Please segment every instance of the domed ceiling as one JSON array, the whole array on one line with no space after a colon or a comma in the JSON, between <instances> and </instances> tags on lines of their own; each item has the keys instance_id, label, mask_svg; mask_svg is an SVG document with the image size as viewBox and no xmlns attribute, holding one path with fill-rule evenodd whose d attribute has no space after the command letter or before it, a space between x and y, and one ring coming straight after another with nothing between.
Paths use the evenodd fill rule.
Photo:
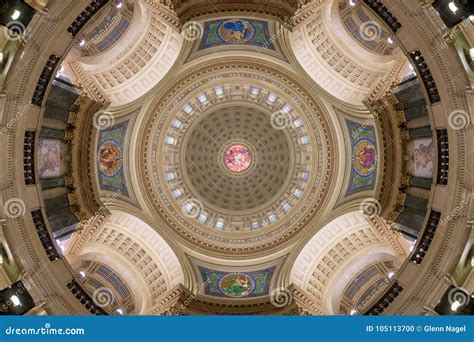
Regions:
<instances>
[{"instance_id":1,"label":"domed ceiling","mask_svg":"<svg viewBox=\"0 0 474 342\"><path fill-rule=\"evenodd\" d=\"M281 289L292 292L292 305L301 304L312 314L345 314L370 310L370 299L392 287L399 290L394 278L419 236L422 225L431 224L440 216L427 210L430 203L440 204L430 197L437 170L433 144L446 133L432 129L421 84L415 80L393 30L364 2L350 3L338 0L317 2L269 1L260 7L257 2L224 1L221 7L204 2L162 2L143 0L104 3L102 9L72 39L61 73L71 79L56 81L42 124L39 176L44 196L45 215L74 270L74 280L91 293L105 287L120 298L105 309L144 314L162 314L168 304L182 294L195 293L197 300L182 310L197 313L202 302L217 310L228 304L241 313L281 310L273 295ZM61 97L65 82L78 86L67 108L72 114L62 118L50 104ZM59 154L60 166L47 175L48 146ZM41 210L36 208L34 219L41 225Z\"/></svg>"}]
</instances>

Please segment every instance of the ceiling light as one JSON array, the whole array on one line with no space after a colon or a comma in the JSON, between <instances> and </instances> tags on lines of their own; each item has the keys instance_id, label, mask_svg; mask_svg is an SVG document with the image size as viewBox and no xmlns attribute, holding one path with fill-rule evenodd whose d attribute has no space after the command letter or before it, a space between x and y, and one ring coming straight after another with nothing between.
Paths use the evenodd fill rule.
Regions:
<instances>
[{"instance_id":1,"label":"ceiling light","mask_svg":"<svg viewBox=\"0 0 474 342\"><path fill-rule=\"evenodd\" d=\"M84 278L85 276L86 275L84 271L81 271L79 272L80 276Z\"/></svg>"},{"instance_id":2,"label":"ceiling light","mask_svg":"<svg viewBox=\"0 0 474 342\"><path fill-rule=\"evenodd\" d=\"M387 39L387 40L389 44L393 44L394 42L392 38L392 37L389 36Z\"/></svg>"},{"instance_id":3,"label":"ceiling light","mask_svg":"<svg viewBox=\"0 0 474 342\"><path fill-rule=\"evenodd\" d=\"M86 40L82 39L79 44L79 46L83 47L85 45L85 41Z\"/></svg>"},{"instance_id":4,"label":"ceiling light","mask_svg":"<svg viewBox=\"0 0 474 342\"><path fill-rule=\"evenodd\" d=\"M351 6L355 6L356 4L356 0L349 0L349 5Z\"/></svg>"},{"instance_id":5,"label":"ceiling light","mask_svg":"<svg viewBox=\"0 0 474 342\"><path fill-rule=\"evenodd\" d=\"M448 5L449 9L454 13L456 13L458 10L459 9L453 1L451 1Z\"/></svg>"},{"instance_id":6,"label":"ceiling light","mask_svg":"<svg viewBox=\"0 0 474 342\"><path fill-rule=\"evenodd\" d=\"M16 295L14 295L10 297L11 302L12 300L13 306L20 306L21 304L20 300L19 299Z\"/></svg>"},{"instance_id":7,"label":"ceiling light","mask_svg":"<svg viewBox=\"0 0 474 342\"><path fill-rule=\"evenodd\" d=\"M391 279L392 279L395 274L394 272L390 272L388 275L388 278Z\"/></svg>"},{"instance_id":8,"label":"ceiling light","mask_svg":"<svg viewBox=\"0 0 474 342\"><path fill-rule=\"evenodd\" d=\"M120 9L122 7L123 3L121 2L119 2L116 6L116 8Z\"/></svg>"},{"instance_id":9,"label":"ceiling light","mask_svg":"<svg viewBox=\"0 0 474 342\"><path fill-rule=\"evenodd\" d=\"M451 305L451 310L455 312L456 312L461 305L461 303L460 302L456 300L457 301L454 301Z\"/></svg>"},{"instance_id":10,"label":"ceiling light","mask_svg":"<svg viewBox=\"0 0 474 342\"><path fill-rule=\"evenodd\" d=\"M357 313L357 311L353 309L353 310L350 311L350 315L356 315Z\"/></svg>"},{"instance_id":11,"label":"ceiling light","mask_svg":"<svg viewBox=\"0 0 474 342\"><path fill-rule=\"evenodd\" d=\"M0 52L0 64L3 63L3 56L4 58L3 52Z\"/></svg>"},{"instance_id":12,"label":"ceiling light","mask_svg":"<svg viewBox=\"0 0 474 342\"><path fill-rule=\"evenodd\" d=\"M123 310L119 308L120 309L118 309L115 311L121 315L123 315Z\"/></svg>"},{"instance_id":13,"label":"ceiling light","mask_svg":"<svg viewBox=\"0 0 474 342\"><path fill-rule=\"evenodd\" d=\"M470 53L471 60L474 60L474 48L470 48L469 51L469 55Z\"/></svg>"},{"instance_id":14,"label":"ceiling light","mask_svg":"<svg viewBox=\"0 0 474 342\"><path fill-rule=\"evenodd\" d=\"M12 13L11 18L12 20L16 20L21 16L21 12L17 10L14 10L13 15Z\"/></svg>"}]
</instances>

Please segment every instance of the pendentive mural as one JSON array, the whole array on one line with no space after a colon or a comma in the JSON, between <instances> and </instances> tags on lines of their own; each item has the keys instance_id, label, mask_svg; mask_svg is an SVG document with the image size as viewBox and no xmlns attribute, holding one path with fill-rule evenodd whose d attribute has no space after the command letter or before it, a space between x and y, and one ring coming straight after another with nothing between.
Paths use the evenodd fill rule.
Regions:
<instances>
[{"instance_id":1,"label":"pendentive mural","mask_svg":"<svg viewBox=\"0 0 474 342\"><path fill-rule=\"evenodd\" d=\"M124 140L128 124L128 120L105 130L100 131L99 136L97 154L97 158L100 189L117 192L128 197L128 191L126 185L123 166Z\"/></svg>"},{"instance_id":2,"label":"pendentive mural","mask_svg":"<svg viewBox=\"0 0 474 342\"><path fill-rule=\"evenodd\" d=\"M346 195L350 195L361 191L374 189L376 178L377 155L376 144L375 131L373 127L360 124L346 119L346 122L350 136L351 156L351 169L349 183Z\"/></svg>"},{"instance_id":3,"label":"pendentive mural","mask_svg":"<svg viewBox=\"0 0 474 342\"><path fill-rule=\"evenodd\" d=\"M38 167L40 178L52 178L61 176L60 167L61 162L60 147L60 140L52 139L41 139L39 144L38 155Z\"/></svg>"},{"instance_id":4,"label":"pendentive mural","mask_svg":"<svg viewBox=\"0 0 474 342\"><path fill-rule=\"evenodd\" d=\"M236 272L232 273L213 270L201 267L199 267L205 286L205 294L208 295L222 297L239 298L243 298L263 296L268 294L270 285L271 278L274 272L275 267L268 268L263 270L247 272Z\"/></svg>"},{"instance_id":5,"label":"pendentive mural","mask_svg":"<svg viewBox=\"0 0 474 342\"><path fill-rule=\"evenodd\" d=\"M433 178L434 162L434 153L433 138L426 138L424 139L418 139L413 141L414 147L414 165L413 176L421 178Z\"/></svg>"},{"instance_id":6,"label":"pendentive mural","mask_svg":"<svg viewBox=\"0 0 474 342\"><path fill-rule=\"evenodd\" d=\"M219 20L209 21L204 23L204 33L198 50L223 45L245 44L257 46L275 50L275 47L270 36L267 22L258 20L248 19L223 19Z\"/></svg>"}]
</instances>

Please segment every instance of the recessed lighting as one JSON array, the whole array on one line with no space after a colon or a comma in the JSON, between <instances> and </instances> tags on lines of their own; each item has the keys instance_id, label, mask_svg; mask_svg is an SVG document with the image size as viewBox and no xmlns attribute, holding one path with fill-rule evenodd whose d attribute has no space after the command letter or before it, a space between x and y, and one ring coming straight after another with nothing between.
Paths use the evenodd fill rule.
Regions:
<instances>
[{"instance_id":1,"label":"recessed lighting","mask_svg":"<svg viewBox=\"0 0 474 342\"><path fill-rule=\"evenodd\" d=\"M451 1L448 5L449 9L455 14L459 9L453 1Z\"/></svg>"},{"instance_id":2,"label":"recessed lighting","mask_svg":"<svg viewBox=\"0 0 474 342\"><path fill-rule=\"evenodd\" d=\"M388 278L391 279L392 279L395 274L394 272L390 272L388 275Z\"/></svg>"},{"instance_id":3,"label":"recessed lighting","mask_svg":"<svg viewBox=\"0 0 474 342\"><path fill-rule=\"evenodd\" d=\"M11 18L12 20L16 20L21 16L21 12L18 10L14 10L13 15L12 13Z\"/></svg>"},{"instance_id":4,"label":"recessed lighting","mask_svg":"<svg viewBox=\"0 0 474 342\"><path fill-rule=\"evenodd\" d=\"M353 310L350 311L350 315L356 315L357 313L357 311L353 309Z\"/></svg>"},{"instance_id":5,"label":"recessed lighting","mask_svg":"<svg viewBox=\"0 0 474 342\"><path fill-rule=\"evenodd\" d=\"M82 39L79 44L79 46L83 47L85 45L85 41L86 40Z\"/></svg>"},{"instance_id":6,"label":"recessed lighting","mask_svg":"<svg viewBox=\"0 0 474 342\"><path fill-rule=\"evenodd\" d=\"M456 312L461 305L461 303L460 302L456 300L457 301L454 301L451 305L451 310L455 312Z\"/></svg>"},{"instance_id":7,"label":"recessed lighting","mask_svg":"<svg viewBox=\"0 0 474 342\"><path fill-rule=\"evenodd\" d=\"M116 8L120 9L122 7L123 3L121 2L119 2L116 6Z\"/></svg>"},{"instance_id":8,"label":"recessed lighting","mask_svg":"<svg viewBox=\"0 0 474 342\"><path fill-rule=\"evenodd\" d=\"M387 39L387 40L389 44L393 44L394 42L393 38L389 36Z\"/></svg>"},{"instance_id":9,"label":"recessed lighting","mask_svg":"<svg viewBox=\"0 0 474 342\"><path fill-rule=\"evenodd\" d=\"M11 302L12 300L13 306L20 306L21 304L20 300L19 299L16 295L14 295L10 297Z\"/></svg>"},{"instance_id":10,"label":"recessed lighting","mask_svg":"<svg viewBox=\"0 0 474 342\"><path fill-rule=\"evenodd\" d=\"M351 6L355 6L356 4L356 0L349 0L349 5Z\"/></svg>"},{"instance_id":11,"label":"recessed lighting","mask_svg":"<svg viewBox=\"0 0 474 342\"><path fill-rule=\"evenodd\" d=\"M81 271L79 272L80 276L84 278L85 276L86 275L84 271Z\"/></svg>"},{"instance_id":12,"label":"recessed lighting","mask_svg":"<svg viewBox=\"0 0 474 342\"><path fill-rule=\"evenodd\" d=\"M123 315L123 310L119 308L119 309L116 310L117 313L121 315Z\"/></svg>"}]
</instances>

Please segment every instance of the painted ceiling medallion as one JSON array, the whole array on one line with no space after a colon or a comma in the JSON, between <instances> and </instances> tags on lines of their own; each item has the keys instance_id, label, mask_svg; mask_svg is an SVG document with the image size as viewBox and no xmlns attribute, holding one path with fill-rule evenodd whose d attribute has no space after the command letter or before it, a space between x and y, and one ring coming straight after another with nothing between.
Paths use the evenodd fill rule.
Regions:
<instances>
[{"instance_id":1,"label":"painted ceiling medallion","mask_svg":"<svg viewBox=\"0 0 474 342\"><path fill-rule=\"evenodd\" d=\"M234 173L242 173L248 170L251 165L253 161L253 157L252 153L249 148L241 144L233 144L226 149L223 156L224 160L224 164L228 170Z\"/></svg>"}]
</instances>

